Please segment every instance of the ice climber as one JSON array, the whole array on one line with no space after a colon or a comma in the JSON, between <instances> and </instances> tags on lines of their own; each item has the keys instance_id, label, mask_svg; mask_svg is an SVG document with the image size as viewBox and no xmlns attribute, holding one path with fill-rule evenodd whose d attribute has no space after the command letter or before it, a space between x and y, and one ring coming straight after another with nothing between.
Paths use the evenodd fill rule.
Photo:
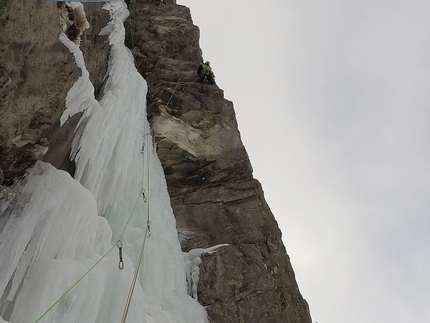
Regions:
<instances>
[{"instance_id":1,"label":"ice climber","mask_svg":"<svg viewBox=\"0 0 430 323\"><path fill-rule=\"evenodd\" d=\"M215 77L210 66L210 62L208 61L206 61L199 66L197 70L197 74L200 76L200 80L203 84L206 80L207 81L211 84L215 84Z\"/></svg>"}]
</instances>

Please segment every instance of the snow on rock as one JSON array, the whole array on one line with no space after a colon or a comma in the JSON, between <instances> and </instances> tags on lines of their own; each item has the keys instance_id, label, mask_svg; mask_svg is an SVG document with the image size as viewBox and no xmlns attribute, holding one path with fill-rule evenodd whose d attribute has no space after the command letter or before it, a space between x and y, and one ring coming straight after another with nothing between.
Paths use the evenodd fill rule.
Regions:
<instances>
[{"instance_id":1,"label":"snow on rock","mask_svg":"<svg viewBox=\"0 0 430 323\"><path fill-rule=\"evenodd\" d=\"M74 23L78 29L82 32L90 27L89 22L87 21L85 12L82 3L78 2L67 2L67 4L73 11Z\"/></svg>"},{"instance_id":2,"label":"snow on rock","mask_svg":"<svg viewBox=\"0 0 430 323\"><path fill-rule=\"evenodd\" d=\"M58 7L60 14L60 27L62 31L66 34L71 41L78 45L81 43L81 36L85 30L89 28L90 26L85 13L82 3L78 2L58 2Z\"/></svg>"},{"instance_id":3,"label":"snow on rock","mask_svg":"<svg viewBox=\"0 0 430 323\"><path fill-rule=\"evenodd\" d=\"M197 292L197 288L199 280L200 272L200 265L202 262L201 255L206 253L209 254L216 252L218 248L229 245L227 244L221 244L217 245L207 248L199 248L193 249L186 253L183 253L184 257L185 265L185 270L187 279L188 289L188 294L197 300L198 299Z\"/></svg>"}]
</instances>

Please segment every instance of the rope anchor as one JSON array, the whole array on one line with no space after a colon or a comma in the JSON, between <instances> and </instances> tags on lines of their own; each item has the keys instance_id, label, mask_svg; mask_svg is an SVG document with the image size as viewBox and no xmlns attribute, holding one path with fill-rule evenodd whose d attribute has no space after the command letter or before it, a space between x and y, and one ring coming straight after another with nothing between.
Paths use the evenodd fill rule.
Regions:
<instances>
[{"instance_id":1,"label":"rope anchor","mask_svg":"<svg viewBox=\"0 0 430 323\"><path fill-rule=\"evenodd\" d=\"M119 250L119 260L118 267L121 271L124 267L124 265L122 253L122 244L121 240L118 240L116 244Z\"/></svg>"}]
</instances>

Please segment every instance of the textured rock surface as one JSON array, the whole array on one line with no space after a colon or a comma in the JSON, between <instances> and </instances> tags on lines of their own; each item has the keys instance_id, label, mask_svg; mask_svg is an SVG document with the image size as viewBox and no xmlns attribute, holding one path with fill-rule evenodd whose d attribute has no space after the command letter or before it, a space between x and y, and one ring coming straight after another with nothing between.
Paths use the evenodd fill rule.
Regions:
<instances>
[{"instance_id":1,"label":"textured rock surface","mask_svg":"<svg viewBox=\"0 0 430 323\"><path fill-rule=\"evenodd\" d=\"M59 129L59 119L65 108L65 98L68 91L80 74L72 56L64 45L59 42L60 20L56 2L29 0L24 1L6 0L0 2L0 167L4 174L4 183L9 185L31 165L38 159L43 158L58 167L68 167L67 162L70 149L70 144L77 118L72 118L64 128ZM92 29L86 31L81 47L86 55L86 61L96 87L100 87L102 78L104 76L108 51L108 46L101 37L96 36L100 29L108 20L108 12L100 10L101 4L87 4L88 20L93 23ZM91 46L91 54L88 53Z\"/></svg>"},{"instance_id":2,"label":"textured rock surface","mask_svg":"<svg viewBox=\"0 0 430 323\"><path fill-rule=\"evenodd\" d=\"M158 153L164 169L174 211L179 227L191 229L195 236L183 243L184 251L197 247L203 248L224 243L230 244L204 258L201 279L198 289L199 299L207 308L211 322L222 323L311 322L307 303L301 296L294 277L294 273L282 242L280 230L266 202L259 182L253 178L251 165L240 138L232 103L224 99L222 90L215 86L197 82L196 70L202 59L199 44L199 29L193 25L188 8L173 4L157 5L155 1L138 1L130 5L131 17L126 25L128 32L128 44L136 58L138 68L147 80L149 85L148 102L149 115L158 147Z\"/></svg>"},{"instance_id":3,"label":"textured rock surface","mask_svg":"<svg viewBox=\"0 0 430 323\"><path fill-rule=\"evenodd\" d=\"M130 19L126 23L128 44L136 58L138 69L149 82L148 111L166 176L173 206L179 227L191 229L195 235L183 243L184 250L226 243L230 245L204 257L198 291L199 299L207 308L212 323L238 323L311 322L306 302L300 295L278 226L264 199L262 188L252 175L252 168L240 138L232 103L224 99L222 90L217 87L197 82L196 67L202 62L198 28L192 24L189 9L175 4L175 0L166 0L166 4L158 5L158 0L132 2ZM30 0L1 0L0 5L0 184L9 185L37 159L43 158L57 167L72 169L73 165L68 162L70 143L79 116L70 119L63 127L59 127L59 118L65 108L65 95L80 74L69 52L57 39L59 31L59 15L55 2ZM81 45L96 93L101 88L109 49L104 39L97 35L108 19L107 11L100 10L101 4L85 4L86 14L91 26L82 36ZM15 193L12 189L0 186L0 199L10 201Z\"/></svg>"}]
</instances>

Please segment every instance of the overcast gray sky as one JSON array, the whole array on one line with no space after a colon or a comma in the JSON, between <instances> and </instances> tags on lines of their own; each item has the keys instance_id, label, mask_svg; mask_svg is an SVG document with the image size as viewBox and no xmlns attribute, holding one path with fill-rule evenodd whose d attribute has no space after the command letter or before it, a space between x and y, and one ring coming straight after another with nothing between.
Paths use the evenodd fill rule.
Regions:
<instances>
[{"instance_id":1,"label":"overcast gray sky","mask_svg":"<svg viewBox=\"0 0 430 323\"><path fill-rule=\"evenodd\" d=\"M210 60L219 85L225 92L225 97L234 102L242 138L254 168L254 176L262 182L266 198L281 228L302 294L308 300L314 323L381 323L430 323L430 68L430 1L426 0L279 0L275 1L177 0L191 9L194 22L201 30L200 42L205 60Z\"/></svg>"}]
</instances>

